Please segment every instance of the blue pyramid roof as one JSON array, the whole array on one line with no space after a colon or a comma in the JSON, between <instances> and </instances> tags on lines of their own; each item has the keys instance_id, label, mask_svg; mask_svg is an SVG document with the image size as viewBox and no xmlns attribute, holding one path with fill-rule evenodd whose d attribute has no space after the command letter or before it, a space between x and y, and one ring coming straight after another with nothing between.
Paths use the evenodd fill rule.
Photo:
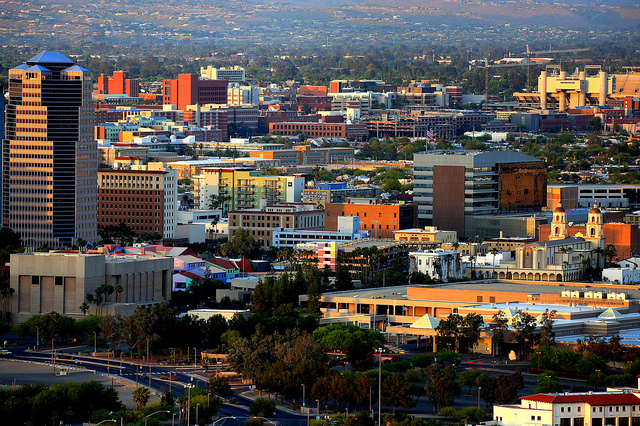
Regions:
<instances>
[{"instance_id":1,"label":"blue pyramid roof","mask_svg":"<svg viewBox=\"0 0 640 426\"><path fill-rule=\"evenodd\" d=\"M14 70L25 70L29 68L25 63L23 63L11 69Z\"/></svg>"},{"instance_id":2,"label":"blue pyramid roof","mask_svg":"<svg viewBox=\"0 0 640 426\"><path fill-rule=\"evenodd\" d=\"M73 66L65 69L62 71L77 72L91 72L91 71L87 69L77 65L75 65Z\"/></svg>"},{"instance_id":3,"label":"blue pyramid roof","mask_svg":"<svg viewBox=\"0 0 640 426\"><path fill-rule=\"evenodd\" d=\"M40 65L35 65L30 67L26 70L32 71L47 72L52 72L49 69Z\"/></svg>"},{"instance_id":4,"label":"blue pyramid roof","mask_svg":"<svg viewBox=\"0 0 640 426\"><path fill-rule=\"evenodd\" d=\"M38 54L27 61L27 63L44 64L50 63L53 64L69 64L73 66L74 62L59 52L55 51L43 51Z\"/></svg>"}]
</instances>

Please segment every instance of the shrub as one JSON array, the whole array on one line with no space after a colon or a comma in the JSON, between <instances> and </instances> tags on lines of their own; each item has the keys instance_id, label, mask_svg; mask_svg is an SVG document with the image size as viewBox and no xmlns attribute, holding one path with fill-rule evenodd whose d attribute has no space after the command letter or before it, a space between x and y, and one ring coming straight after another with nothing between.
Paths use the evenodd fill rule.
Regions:
<instances>
[{"instance_id":1,"label":"shrub","mask_svg":"<svg viewBox=\"0 0 640 426\"><path fill-rule=\"evenodd\" d=\"M253 401L249 409L249 413L253 416L257 416L269 418L275 416L276 408L276 404L274 400L263 398L258 398Z\"/></svg>"}]
</instances>

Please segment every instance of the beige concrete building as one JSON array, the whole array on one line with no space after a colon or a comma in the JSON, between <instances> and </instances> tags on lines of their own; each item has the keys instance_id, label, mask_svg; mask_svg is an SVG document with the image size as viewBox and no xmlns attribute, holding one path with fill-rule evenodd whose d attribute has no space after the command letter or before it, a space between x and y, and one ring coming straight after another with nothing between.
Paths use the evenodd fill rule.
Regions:
<instances>
[{"instance_id":1,"label":"beige concrete building","mask_svg":"<svg viewBox=\"0 0 640 426\"><path fill-rule=\"evenodd\" d=\"M121 285L124 290L116 301L116 292L106 297L101 314L114 314L116 310L123 315L130 315L138 305L159 303L171 299L173 259L169 257L123 256L115 256L99 254L65 253L22 253L10 255L10 286L15 290L11 302L14 323L22 323L34 315L56 312L78 318L84 315L79 307L85 300L86 294L93 293L102 283L114 286ZM95 306L91 306L89 313L95 312Z\"/></svg>"},{"instance_id":2,"label":"beige concrete building","mask_svg":"<svg viewBox=\"0 0 640 426\"><path fill-rule=\"evenodd\" d=\"M245 228L262 247L271 247L273 240L273 233L276 228L283 229L300 229L321 230L325 229L325 209L318 209L314 203L281 203L268 206L262 209L233 210L229 212L229 238L231 239L236 231L241 228Z\"/></svg>"}]
</instances>

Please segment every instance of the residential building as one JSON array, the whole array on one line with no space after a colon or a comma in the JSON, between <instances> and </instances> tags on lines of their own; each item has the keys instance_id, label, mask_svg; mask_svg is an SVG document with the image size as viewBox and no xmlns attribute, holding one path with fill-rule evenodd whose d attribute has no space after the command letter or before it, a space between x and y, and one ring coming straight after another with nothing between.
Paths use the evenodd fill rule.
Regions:
<instances>
[{"instance_id":1,"label":"residential building","mask_svg":"<svg viewBox=\"0 0 640 426\"><path fill-rule=\"evenodd\" d=\"M173 80L163 80L163 105L177 105L178 110L186 110L188 105L202 104L225 104L227 99L227 88L228 82L225 80L203 80L199 79L197 74L179 74L177 79Z\"/></svg>"},{"instance_id":2,"label":"residential building","mask_svg":"<svg viewBox=\"0 0 640 426\"><path fill-rule=\"evenodd\" d=\"M373 239L393 239L395 230L411 228L415 226L414 204L406 204L382 203L377 199L350 199L343 203L336 204L330 203L325 203L326 217L326 230L334 231L338 229L338 217L343 216L358 216L362 225L362 230L371 231Z\"/></svg>"},{"instance_id":3,"label":"residential building","mask_svg":"<svg viewBox=\"0 0 640 426\"><path fill-rule=\"evenodd\" d=\"M176 211L177 205L177 172L169 168L165 171L153 170L125 170L99 169L98 174L98 198L99 202L98 215L98 223L100 227L116 226L123 222L132 228L138 235L158 233L165 238L173 238L175 234L177 221Z\"/></svg>"},{"instance_id":4,"label":"residential building","mask_svg":"<svg viewBox=\"0 0 640 426\"><path fill-rule=\"evenodd\" d=\"M2 226L7 226L20 234L25 247L65 247L74 245L80 238L92 243L97 240L97 188L95 180L98 163L97 143L93 137L94 115L91 94L92 85L91 72L77 65L59 52L43 51L26 62L8 71L9 82L8 101L5 107L5 138L2 143Z\"/></svg>"},{"instance_id":5,"label":"residential building","mask_svg":"<svg viewBox=\"0 0 640 426\"><path fill-rule=\"evenodd\" d=\"M142 256L117 256L101 254L71 253L35 253L11 254L10 285L15 291L11 299L11 305L14 323L23 323L34 315L56 312L79 319L85 315L80 309L86 295L94 292L101 285L105 284L115 286L120 285L124 288L121 294L104 295L104 305L101 306L102 314L113 314L129 315L139 306L169 301L171 297L171 290L173 259L166 257ZM95 308L89 308L92 313Z\"/></svg>"},{"instance_id":6,"label":"residential building","mask_svg":"<svg viewBox=\"0 0 640 426\"><path fill-rule=\"evenodd\" d=\"M345 147L317 148L313 148L308 145L298 145L291 149L266 150L260 151L250 151L250 156L258 158L278 161L279 166L283 167L292 166L314 166L329 165L333 163L348 163L353 161L354 149Z\"/></svg>"},{"instance_id":7,"label":"residential building","mask_svg":"<svg viewBox=\"0 0 640 426\"><path fill-rule=\"evenodd\" d=\"M214 80L225 80L231 82L243 82L246 80L246 76L245 69L237 65L232 67L224 68L226 67L216 68L210 65L207 67L200 67L200 74L201 78L205 79Z\"/></svg>"},{"instance_id":8,"label":"residential building","mask_svg":"<svg viewBox=\"0 0 640 426\"><path fill-rule=\"evenodd\" d=\"M371 231L361 231L359 217L353 217L347 216L338 218L338 230L334 231L303 229L296 229L276 228L273 232L273 246L281 248L286 247L294 248L299 244L327 241L334 241L339 243L347 241L352 241L371 237Z\"/></svg>"},{"instance_id":9,"label":"residential building","mask_svg":"<svg viewBox=\"0 0 640 426\"><path fill-rule=\"evenodd\" d=\"M195 208L208 208L212 195L223 196L227 198L221 207L225 211L239 209L254 208L282 202L300 202L302 189L304 185L304 176L273 176L263 175L261 171L253 169L234 168L206 168L198 175L193 176Z\"/></svg>"},{"instance_id":10,"label":"residential building","mask_svg":"<svg viewBox=\"0 0 640 426\"><path fill-rule=\"evenodd\" d=\"M263 247L268 247L272 246L273 240L273 233L276 228L281 229L302 229L323 230L325 226L325 217L323 209L318 209L314 203L281 203L279 204L269 205L262 209L233 210L229 212L229 238L231 239L236 231L241 228L247 230L254 239Z\"/></svg>"},{"instance_id":11,"label":"residential building","mask_svg":"<svg viewBox=\"0 0 640 426\"><path fill-rule=\"evenodd\" d=\"M414 203L418 205L418 224L422 226L437 226L443 230L456 230L459 236L474 236L466 234L466 220L471 220L474 215L492 215L510 211L539 210L546 205L546 168L544 162L530 156L516 152L502 151L490 152L468 151L450 151L436 150L414 155Z\"/></svg>"},{"instance_id":12,"label":"residential building","mask_svg":"<svg viewBox=\"0 0 640 426\"><path fill-rule=\"evenodd\" d=\"M366 124L354 123L329 123L321 122L317 123L297 122L277 122L269 124L269 132L272 134L287 135L291 135L303 133L308 137L313 138L335 138L360 139L368 137L369 133Z\"/></svg>"},{"instance_id":13,"label":"residential building","mask_svg":"<svg viewBox=\"0 0 640 426\"><path fill-rule=\"evenodd\" d=\"M324 204L329 203L343 203L348 198L379 198L381 191L380 187L371 185L353 186L348 186L347 182L334 182L328 183L320 182L315 184L315 188L305 188L302 192L302 202L312 202Z\"/></svg>"}]
</instances>

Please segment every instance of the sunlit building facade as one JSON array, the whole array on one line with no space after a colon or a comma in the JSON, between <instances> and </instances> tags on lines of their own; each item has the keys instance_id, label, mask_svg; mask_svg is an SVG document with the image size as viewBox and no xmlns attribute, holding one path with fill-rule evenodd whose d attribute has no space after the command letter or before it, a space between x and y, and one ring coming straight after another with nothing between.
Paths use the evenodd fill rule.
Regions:
<instances>
[{"instance_id":1,"label":"sunlit building facade","mask_svg":"<svg viewBox=\"0 0 640 426\"><path fill-rule=\"evenodd\" d=\"M24 245L28 247L48 246L54 248L71 246L81 239L91 242L97 240L97 144L93 136L95 118L91 98L92 85L91 72L77 65L59 52L44 51L9 71L9 95L6 107L6 132L2 144L2 224L21 234Z\"/></svg>"}]
</instances>

